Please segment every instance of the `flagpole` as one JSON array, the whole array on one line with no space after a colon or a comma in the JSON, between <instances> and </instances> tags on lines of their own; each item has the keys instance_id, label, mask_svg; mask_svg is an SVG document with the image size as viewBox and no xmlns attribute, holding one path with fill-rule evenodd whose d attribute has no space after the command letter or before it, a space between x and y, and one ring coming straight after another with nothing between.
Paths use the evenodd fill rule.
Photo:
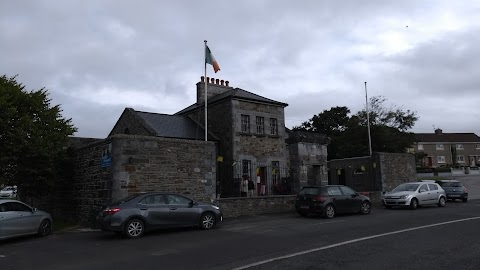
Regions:
<instances>
[{"instance_id":1,"label":"flagpole","mask_svg":"<svg viewBox=\"0 0 480 270\"><path fill-rule=\"evenodd\" d=\"M369 151L371 157L372 155L371 136L370 129L369 112L368 100L367 91L367 82L365 82L365 91L366 105L367 123L368 131L369 147Z\"/></svg>"},{"instance_id":2,"label":"flagpole","mask_svg":"<svg viewBox=\"0 0 480 270\"><path fill-rule=\"evenodd\" d=\"M204 40L205 45L204 50L205 54L204 65L204 76L205 80L204 91L205 115L205 141L209 140L208 139L207 133L208 134L207 128L208 130L207 111L207 78L206 71L207 61L206 63L207 55L207 40Z\"/></svg>"}]
</instances>

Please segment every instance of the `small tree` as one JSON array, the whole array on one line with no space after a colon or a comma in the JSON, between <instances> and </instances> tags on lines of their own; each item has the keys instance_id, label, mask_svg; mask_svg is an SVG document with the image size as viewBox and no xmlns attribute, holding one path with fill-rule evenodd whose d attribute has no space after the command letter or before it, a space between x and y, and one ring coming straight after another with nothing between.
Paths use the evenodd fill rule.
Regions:
<instances>
[{"instance_id":1,"label":"small tree","mask_svg":"<svg viewBox=\"0 0 480 270\"><path fill-rule=\"evenodd\" d=\"M39 90L26 91L25 86L16 81L16 76L10 78L3 74L0 78L0 182L17 185L21 195L34 196L47 192L62 172L58 166L67 156L66 151L68 144L68 136L73 135L76 130L70 119L63 119L59 105L51 106L51 101L48 97L48 92L43 88Z\"/></svg>"}]
</instances>

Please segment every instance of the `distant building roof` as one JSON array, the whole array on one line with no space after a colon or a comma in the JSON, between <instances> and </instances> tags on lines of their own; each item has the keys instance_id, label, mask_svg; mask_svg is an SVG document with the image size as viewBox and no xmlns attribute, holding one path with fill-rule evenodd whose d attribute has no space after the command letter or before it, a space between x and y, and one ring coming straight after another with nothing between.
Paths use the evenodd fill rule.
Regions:
<instances>
[{"instance_id":1,"label":"distant building roof","mask_svg":"<svg viewBox=\"0 0 480 270\"><path fill-rule=\"evenodd\" d=\"M480 143L480 137L478 136L474 133L415 133L415 138L417 142L447 142L466 143L470 143L468 142L475 143Z\"/></svg>"},{"instance_id":2,"label":"distant building roof","mask_svg":"<svg viewBox=\"0 0 480 270\"><path fill-rule=\"evenodd\" d=\"M172 138L191 139L204 140L205 136L204 137L205 131L202 126L201 126L187 116L162 114L146 112L136 111L132 109L135 114L145 121L145 124L149 126L157 135L155 136ZM209 140L217 140L210 133L209 135Z\"/></svg>"},{"instance_id":3,"label":"distant building roof","mask_svg":"<svg viewBox=\"0 0 480 270\"><path fill-rule=\"evenodd\" d=\"M235 88L227 91L221 94L219 94L208 99L208 105L222 100L233 99L245 100L258 102L270 104L284 107L288 106L288 104L269 99L261 96L239 88ZM175 115L180 115L203 106L204 103L200 104L195 103L184 109L176 113Z\"/></svg>"}]
</instances>

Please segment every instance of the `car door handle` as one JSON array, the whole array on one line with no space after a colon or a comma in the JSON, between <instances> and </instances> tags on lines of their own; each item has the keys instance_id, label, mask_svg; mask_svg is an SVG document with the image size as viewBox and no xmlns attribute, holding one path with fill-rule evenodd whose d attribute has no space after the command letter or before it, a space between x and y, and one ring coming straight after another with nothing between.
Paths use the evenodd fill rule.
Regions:
<instances>
[{"instance_id":1,"label":"car door handle","mask_svg":"<svg viewBox=\"0 0 480 270\"><path fill-rule=\"evenodd\" d=\"M172 207L168 209L172 210L176 210L178 208Z\"/></svg>"}]
</instances>

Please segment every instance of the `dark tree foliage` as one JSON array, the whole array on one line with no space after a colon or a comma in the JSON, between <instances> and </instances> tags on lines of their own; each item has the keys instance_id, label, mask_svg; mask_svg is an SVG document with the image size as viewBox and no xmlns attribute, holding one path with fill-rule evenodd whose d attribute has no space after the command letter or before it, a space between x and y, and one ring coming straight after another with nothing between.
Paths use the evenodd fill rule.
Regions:
<instances>
[{"instance_id":1,"label":"dark tree foliage","mask_svg":"<svg viewBox=\"0 0 480 270\"><path fill-rule=\"evenodd\" d=\"M333 159L364 156L369 156L369 147L366 109L352 115L347 107L332 107L331 109L321 112L299 126L293 127L293 130L301 130L325 134L331 138L331 142L328 148L328 158ZM405 153L410 146L415 142L414 134L406 131L413 127L418 118L415 112L395 107L386 108L384 104L386 99L380 96L370 98L369 104L369 118L373 152Z\"/></svg>"},{"instance_id":2,"label":"dark tree foliage","mask_svg":"<svg viewBox=\"0 0 480 270\"><path fill-rule=\"evenodd\" d=\"M34 193L38 194L47 192L59 178L63 178L69 173L64 171L65 165L69 163L69 155L67 151L69 136L74 134L76 130L71 121L62 117L59 105L52 106L46 89L26 91L25 86L16 81L16 76L10 78L4 75L0 77L0 183L19 186L19 192L29 195Z\"/></svg>"}]
</instances>

